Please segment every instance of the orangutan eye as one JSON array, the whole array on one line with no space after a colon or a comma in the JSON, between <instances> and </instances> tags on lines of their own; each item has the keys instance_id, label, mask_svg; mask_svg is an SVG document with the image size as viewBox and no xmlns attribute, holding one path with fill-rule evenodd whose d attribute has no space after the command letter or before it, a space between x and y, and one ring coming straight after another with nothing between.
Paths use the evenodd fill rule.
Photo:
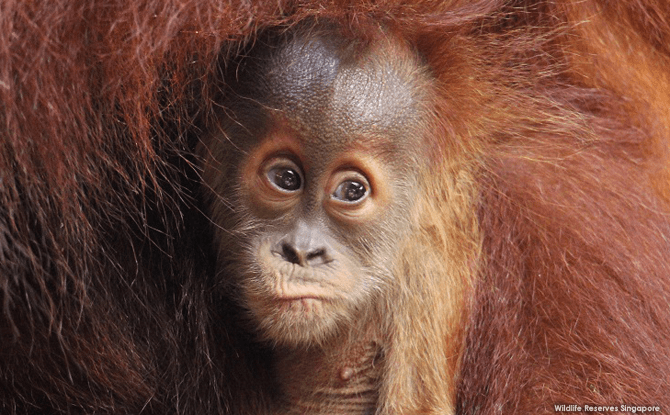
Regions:
<instances>
[{"instance_id":1,"label":"orangutan eye","mask_svg":"<svg viewBox=\"0 0 670 415\"><path fill-rule=\"evenodd\" d=\"M268 180L275 186L281 190L291 192L299 190L302 186L302 179L300 173L295 169L291 167L278 166L270 169L267 174Z\"/></svg>"},{"instance_id":2,"label":"orangutan eye","mask_svg":"<svg viewBox=\"0 0 670 415\"><path fill-rule=\"evenodd\" d=\"M337 187L332 196L336 199L344 202L351 203L356 203L361 201L365 199L369 193L368 190L367 183L363 183L357 180L346 180L341 183Z\"/></svg>"}]
</instances>

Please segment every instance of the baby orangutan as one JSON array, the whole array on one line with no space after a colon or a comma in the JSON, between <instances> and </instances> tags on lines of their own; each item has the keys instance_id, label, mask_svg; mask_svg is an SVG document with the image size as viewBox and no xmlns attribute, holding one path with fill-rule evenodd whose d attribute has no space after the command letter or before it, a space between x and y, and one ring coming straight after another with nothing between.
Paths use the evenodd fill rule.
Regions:
<instances>
[{"instance_id":1,"label":"baby orangutan","mask_svg":"<svg viewBox=\"0 0 670 415\"><path fill-rule=\"evenodd\" d=\"M472 219L433 206L450 206L448 190L433 195L426 178L438 168L425 161L432 158L426 137L431 128L431 77L414 50L381 30L373 41L354 43L330 28L315 30L298 30L270 43L278 46L258 46L232 70L225 99L225 116L199 150L205 160L204 182L211 191L210 213L217 226L221 276L239 291L239 301L248 312L252 330L273 346L274 375L281 391L276 413L351 414L434 412L447 415L453 411L454 375L459 357L462 290L468 274L466 257L476 249L453 254L446 239L466 241L474 236L455 235L460 231L431 222L435 218L462 224Z\"/></svg>"}]
</instances>

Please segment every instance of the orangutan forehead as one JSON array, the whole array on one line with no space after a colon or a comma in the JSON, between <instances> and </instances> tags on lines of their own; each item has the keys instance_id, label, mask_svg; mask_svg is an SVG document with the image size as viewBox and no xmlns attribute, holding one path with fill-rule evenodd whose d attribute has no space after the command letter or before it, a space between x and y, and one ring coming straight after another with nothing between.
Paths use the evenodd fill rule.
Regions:
<instances>
[{"instance_id":1,"label":"orangutan forehead","mask_svg":"<svg viewBox=\"0 0 670 415\"><path fill-rule=\"evenodd\" d=\"M405 45L381 42L372 47L354 47L335 35L297 35L287 40L285 44L273 51L265 63L262 95L267 97L268 105L296 124L297 128L311 130L315 127L325 131L316 131L317 135L332 133L340 136L339 141L361 135L382 134L390 138L403 138L409 128L416 123L425 94L427 77L415 55Z\"/></svg>"}]
</instances>

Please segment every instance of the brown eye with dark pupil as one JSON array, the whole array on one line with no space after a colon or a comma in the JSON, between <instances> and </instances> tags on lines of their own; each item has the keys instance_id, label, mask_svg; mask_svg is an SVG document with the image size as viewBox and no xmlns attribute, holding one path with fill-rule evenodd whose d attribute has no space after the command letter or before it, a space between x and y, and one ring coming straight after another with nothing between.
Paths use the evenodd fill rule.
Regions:
<instances>
[{"instance_id":1,"label":"brown eye with dark pupil","mask_svg":"<svg viewBox=\"0 0 670 415\"><path fill-rule=\"evenodd\" d=\"M350 200L357 200L361 198L365 193L365 187L361 184L357 182L349 182L345 187L344 191L345 199Z\"/></svg>"},{"instance_id":2,"label":"brown eye with dark pupil","mask_svg":"<svg viewBox=\"0 0 670 415\"><path fill-rule=\"evenodd\" d=\"M273 178L272 176L273 183L283 190L294 191L300 189L301 185L301 179L299 174L295 170L288 168L280 168L278 169L273 169Z\"/></svg>"},{"instance_id":3,"label":"brown eye with dark pupil","mask_svg":"<svg viewBox=\"0 0 670 415\"><path fill-rule=\"evenodd\" d=\"M367 189L365 185L359 182L351 180L349 180L340 184L333 194L334 198L347 202L356 202L364 198L367 193Z\"/></svg>"}]
</instances>

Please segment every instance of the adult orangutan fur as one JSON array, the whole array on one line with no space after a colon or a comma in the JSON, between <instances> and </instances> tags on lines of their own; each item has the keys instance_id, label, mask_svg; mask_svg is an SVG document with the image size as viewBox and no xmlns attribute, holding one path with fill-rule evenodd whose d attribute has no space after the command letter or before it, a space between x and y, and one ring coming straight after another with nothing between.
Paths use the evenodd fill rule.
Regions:
<instances>
[{"instance_id":1,"label":"adult orangutan fur","mask_svg":"<svg viewBox=\"0 0 670 415\"><path fill-rule=\"evenodd\" d=\"M670 409L670 242L668 148L670 140L670 5L661 1L504 1L328 2L100 1L0 2L0 307L0 413L264 414L277 398L267 348L240 323L240 313L224 276L216 274L212 224L203 213L199 158L193 152L221 104L222 72L267 31L282 30L305 20L338 25L351 40L371 41L380 26L409 44L423 57L435 83L431 157L425 159L433 172L422 197L421 230L398 264L408 271L397 281L387 322L394 325L394 380L380 391L378 413L554 413L554 405L655 405Z\"/></svg>"}]
</instances>

